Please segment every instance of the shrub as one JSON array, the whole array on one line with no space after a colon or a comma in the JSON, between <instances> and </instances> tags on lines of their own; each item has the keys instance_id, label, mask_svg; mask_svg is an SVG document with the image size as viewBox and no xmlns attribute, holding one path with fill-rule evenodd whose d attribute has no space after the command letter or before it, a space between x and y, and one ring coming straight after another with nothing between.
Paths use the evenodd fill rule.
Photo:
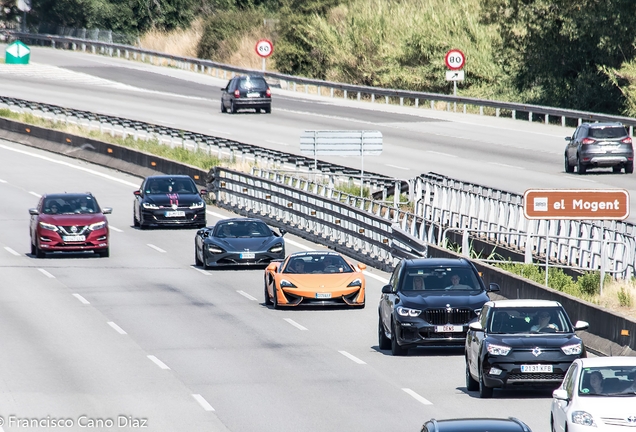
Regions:
<instances>
[{"instance_id":1,"label":"shrub","mask_svg":"<svg viewBox=\"0 0 636 432\"><path fill-rule=\"evenodd\" d=\"M263 21L266 16L265 12L258 9L254 9L240 10L234 9L232 10L219 11L209 17L204 26L204 31L197 50L197 56L200 58L221 61L226 58L230 57L232 53L238 49L238 44L242 35L257 27L262 26Z\"/></svg>"},{"instance_id":2,"label":"shrub","mask_svg":"<svg viewBox=\"0 0 636 432\"><path fill-rule=\"evenodd\" d=\"M631 294L624 288L626 287L621 287L618 293L617 294L620 306L627 307L631 307L632 305L632 299Z\"/></svg>"}]
</instances>

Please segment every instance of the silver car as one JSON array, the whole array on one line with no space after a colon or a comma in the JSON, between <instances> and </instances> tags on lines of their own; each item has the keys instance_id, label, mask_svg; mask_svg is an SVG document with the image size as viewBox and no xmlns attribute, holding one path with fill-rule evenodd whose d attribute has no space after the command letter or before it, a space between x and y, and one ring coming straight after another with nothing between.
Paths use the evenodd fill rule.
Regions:
<instances>
[{"instance_id":1,"label":"silver car","mask_svg":"<svg viewBox=\"0 0 636 432\"><path fill-rule=\"evenodd\" d=\"M633 173L634 165L634 153L631 138L625 126L618 122L610 123L584 123L577 128L573 136L565 138L568 143L565 149L565 171L572 174L576 166L578 174L584 174L589 168L604 167L612 167L614 173L620 173L623 168L627 174Z\"/></svg>"}]
</instances>

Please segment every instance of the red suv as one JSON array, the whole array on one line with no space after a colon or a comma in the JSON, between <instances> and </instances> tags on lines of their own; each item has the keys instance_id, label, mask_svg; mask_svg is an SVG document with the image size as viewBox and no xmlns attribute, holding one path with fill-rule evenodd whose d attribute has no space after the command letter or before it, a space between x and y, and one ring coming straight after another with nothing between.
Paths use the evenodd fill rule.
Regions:
<instances>
[{"instance_id":1,"label":"red suv","mask_svg":"<svg viewBox=\"0 0 636 432\"><path fill-rule=\"evenodd\" d=\"M61 193L44 195L40 199L37 207L29 210L31 217L30 226L31 248L31 254L39 258L43 258L46 252L74 252L93 251L103 257L109 257L109 235L108 222L105 215L113 212L111 208L101 208L91 193Z\"/></svg>"}]
</instances>

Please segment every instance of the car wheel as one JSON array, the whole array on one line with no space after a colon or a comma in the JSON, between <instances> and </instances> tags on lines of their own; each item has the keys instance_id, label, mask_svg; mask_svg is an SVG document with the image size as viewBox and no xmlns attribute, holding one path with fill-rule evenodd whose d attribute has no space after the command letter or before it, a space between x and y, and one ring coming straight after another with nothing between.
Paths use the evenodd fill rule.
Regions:
<instances>
[{"instance_id":1,"label":"car wheel","mask_svg":"<svg viewBox=\"0 0 636 432\"><path fill-rule=\"evenodd\" d=\"M270 306L273 304L272 300L269 295L266 282L264 280L264 301L265 305Z\"/></svg>"},{"instance_id":2,"label":"car wheel","mask_svg":"<svg viewBox=\"0 0 636 432\"><path fill-rule=\"evenodd\" d=\"M36 243L35 248L35 256L38 258L44 258L45 256L45 252L40 248L39 248Z\"/></svg>"},{"instance_id":3,"label":"car wheel","mask_svg":"<svg viewBox=\"0 0 636 432\"><path fill-rule=\"evenodd\" d=\"M32 242L31 244L31 255L34 256L36 255L36 247Z\"/></svg>"},{"instance_id":4,"label":"car wheel","mask_svg":"<svg viewBox=\"0 0 636 432\"><path fill-rule=\"evenodd\" d=\"M227 111L224 104L222 100L221 101L221 113L226 113Z\"/></svg>"},{"instance_id":5,"label":"car wheel","mask_svg":"<svg viewBox=\"0 0 636 432\"><path fill-rule=\"evenodd\" d=\"M470 375L470 370L467 358L466 360L466 387L468 391L475 391L479 389L479 382L473 378L471 374Z\"/></svg>"},{"instance_id":6,"label":"car wheel","mask_svg":"<svg viewBox=\"0 0 636 432\"><path fill-rule=\"evenodd\" d=\"M386 350L391 348L391 339L387 338L383 326L381 317L379 317L378 328L378 345L380 350Z\"/></svg>"},{"instance_id":7,"label":"car wheel","mask_svg":"<svg viewBox=\"0 0 636 432\"><path fill-rule=\"evenodd\" d=\"M403 356L407 355L408 351L408 349L406 349L400 346L397 341L397 332L395 322L392 327L391 342L391 351L393 356Z\"/></svg>"},{"instance_id":8,"label":"car wheel","mask_svg":"<svg viewBox=\"0 0 636 432\"><path fill-rule=\"evenodd\" d=\"M196 246L195 247L195 254L194 252L195 260L195 265L198 266L202 266L203 264L203 262L199 259L198 254L198 250Z\"/></svg>"},{"instance_id":9,"label":"car wheel","mask_svg":"<svg viewBox=\"0 0 636 432\"><path fill-rule=\"evenodd\" d=\"M105 248L105 249L98 250L97 253L98 253L100 257L105 258L109 257L109 248Z\"/></svg>"},{"instance_id":10,"label":"car wheel","mask_svg":"<svg viewBox=\"0 0 636 432\"><path fill-rule=\"evenodd\" d=\"M577 170L578 174L585 174L586 172L586 168L585 164L583 164L578 156L577 157Z\"/></svg>"},{"instance_id":11,"label":"car wheel","mask_svg":"<svg viewBox=\"0 0 636 432\"><path fill-rule=\"evenodd\" d=\"M628 162L625 166L625 173L628 174L632 174L634 170L634 167L633 162Z\"/></svg>"},{"instance_id":12,"label":"car wheel","mask_svg":"<svg viewBox=\"0 0 636 432\"><path fill-rule=\"evenodd\" d=\"M270 106L268 107L267 107L264 109L265 113L270 114L271 112L271 106Z\"/></svg>"},{"instance_id":13,"label":"car wheel","mask_svg":"<svg viewBox=\"0 0 636 432\"><path fill-rule=\"evenodd\" d=\"M274 284L273 291L273 296L272 300L273 308L275 309L279 309L276 286Z\"/></svg>"},{"instance_id":14,"label":"car wheel","mask_svg":"<svg viewBox=\"0 0 636 432\"><path fill-rule=\"evenodd\" d=\"M135 227L139 227L140 225L140 224L135 215L133 213L133 226Z\"/></svg>"},{"instance_id":15,"label":"car wheel","mask_svg":"<svg viewBox=\"0 0 636 432\"><path fill-rule=\"evenodd\" d=\"M568 173L573 173L574 171L574 166L570 165L568 159L567 155L566 154L564 158L565 162L564 164L565 166L565 172Z\"/></svg>"},{"instance_id":16,"label":"car wheel","mask_svg":"<svg viewBox=\"0 0 636 432\"><path fill-rule=\"evenodd\" d=\"M554 419L552 415L550 417L551 432L556 432L556 428L554 423Z\"/></svg>"},{"instance_id":17,"label":"car wheel","mask_svg":"<svg viewBox=\"0 0 636 432\"><path fill-rule=\"evenodd\" d=\"M622 169L622 166L620 165L616 165L618 166L613 166L612 169L613 173L621 173Z\"/></svg>"},{"instance_id":18,"label":"car wheel","mask_svg":"<svg viewBox=\"0 0 636 432\"><path fill-rule=\"evenodd\" d=\"M483 372L480 367L479 372L479 380L478 384L479 390L479 397L484 399L487 398L491 398L493 394L493 388L489 387L486 386L483 379Z\"/></svg>"},{"instance_id":19,"label":"car wheel","mask_svg":"<svg viewBox=\"0 0 636 432\"><path fill-rule=\"evenodd\" d=\"M230 110L231 113L234 114L238 111L237 110L235 106L234 101L231 101Z\"/></svg>"}]
</instances>

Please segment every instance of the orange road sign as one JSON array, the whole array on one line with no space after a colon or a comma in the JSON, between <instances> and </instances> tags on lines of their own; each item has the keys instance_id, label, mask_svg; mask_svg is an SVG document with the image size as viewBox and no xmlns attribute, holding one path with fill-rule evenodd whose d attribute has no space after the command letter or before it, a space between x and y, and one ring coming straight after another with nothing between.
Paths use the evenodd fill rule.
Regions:
<instances>
[{"instance_id":1,"label":"orange road sign","mask_svg":"<svg viewBox=\"0 0 636 432\"><path fill-rule=\"evenodd\" d=\"M629 191L622 189L611 189L607 190L599 189L580 190L530 189L524 193L524 214L527 219L551 219L584 220L592 219L613 220L624 220L629 216L630 206L630 200Z\"/></svg>"}]
</instances>

